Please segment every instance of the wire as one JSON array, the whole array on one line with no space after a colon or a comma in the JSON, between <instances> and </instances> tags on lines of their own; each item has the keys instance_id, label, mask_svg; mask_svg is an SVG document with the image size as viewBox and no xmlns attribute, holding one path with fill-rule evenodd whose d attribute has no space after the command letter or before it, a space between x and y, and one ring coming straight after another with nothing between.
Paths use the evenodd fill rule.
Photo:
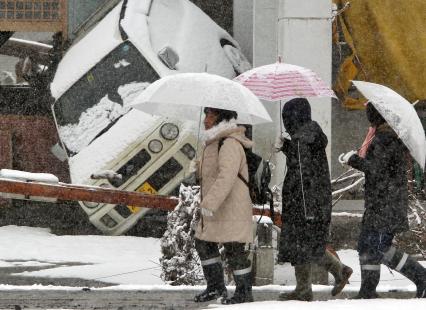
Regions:
<instances>
[{"instance_id":1,"label":"wire","mask_svg":"<svg viewBox=\"0 0 426 310\"><path fill-rule=\"evenodd\" d=\"M101 279L113 277L122 275L134 273L142 271L157 269L161 268L157 266L156 267L152 267L140 269L128 272L127 272L116 274L111 275L97 278L93 279L95 281Z\"/></svg>"}]
</instances>

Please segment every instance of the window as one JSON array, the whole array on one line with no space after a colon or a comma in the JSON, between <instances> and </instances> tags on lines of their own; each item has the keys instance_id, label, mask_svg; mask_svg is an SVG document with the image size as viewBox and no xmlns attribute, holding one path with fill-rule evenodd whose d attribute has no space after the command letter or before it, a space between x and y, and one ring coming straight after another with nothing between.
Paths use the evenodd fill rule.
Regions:
<instances>
[{"instance_id":1,"label":"window","mask_svg":"<svg viewBox=\"0 0 426 310\"><path fill-rule=\"evenodd\" d=\"M62 141L71 152L78 153L81 149L89 144L109 128L123 115L130 110L123 107L123 99L119 93L119 87L136 82L142 82L151 83L160 77L130 41L125 41L117 47L105 57L89 71L66 92L54 105L54 111L57 121ZM86 134L86 140L82 142L78 133L91 131L90 134ZM144 91L142 87L140 91ZM103 118L99 116L103 114Z\"/></svg>"}]
</instances>

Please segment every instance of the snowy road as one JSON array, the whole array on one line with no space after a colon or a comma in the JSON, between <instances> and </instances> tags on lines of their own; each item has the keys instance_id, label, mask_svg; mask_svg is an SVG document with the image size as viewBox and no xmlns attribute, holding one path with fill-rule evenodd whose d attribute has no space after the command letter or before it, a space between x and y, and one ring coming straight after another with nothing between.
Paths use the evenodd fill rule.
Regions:
<instances>
[{"instance_id":1,"label":"snowy road","mask_svg":"<svg viewBox=\"0 0 426 310\"><path fill-rule=\"evenodd\" d=\"M149 309L201 309L220 306L207 303L201 304L197 304L192 301L193 296L200 290L191 290L187 289L181 290L156 289L123 291L119 290L106 290L84 291L80 290L18 290L0 291L0 309L10 309L17 305L26 309L36 308L49 309ZM253 298L257 301L268 301L276 306L280 305L281 309L295 309L300 310L300 303L290 302L271 302L271 300L276 300L279 293L279 290L255 289ZM414 293L406 292L393 292L391 293L381 293L382 297L391 298L410 298ZM315 300L325 300L329 298L329 294L325 292L315 292L314 296ZM340 308L335 309L340 309L349 307L355 301L339 300ZM354 296L356 292L348 292L340 296L341 299L348 298ZM266 303L261 305L265 308L256 307L256 302L251 309L269 309ZM363 310L379 310L376 308L369 308L364 307ZM422 302L418 300L414 300L420 306ZM423 303L426 307L426 299ZM239 309L245 309L241 305ZM416 308L420 310L425 308ZM310 309L318 309L314 307Z\"/></svg>"}]
</instances>

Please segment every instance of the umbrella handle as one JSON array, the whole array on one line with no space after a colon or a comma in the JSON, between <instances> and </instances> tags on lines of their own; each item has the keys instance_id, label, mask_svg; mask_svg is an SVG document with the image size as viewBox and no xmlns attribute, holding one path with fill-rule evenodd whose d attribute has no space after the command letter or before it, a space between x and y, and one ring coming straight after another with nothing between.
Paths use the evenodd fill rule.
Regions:
<instances>
[{"instance_id":1,"label":"umbrella handle","mask_svg":"<svg viewBox=\"0 0 426 310\"><path fill-rule=\"evenodd\" d=\"M201 107L200 106L199 122L198 126L198 130L196 146L196 157L198 157L198 150L200 137L200 133L201 129L200 130L201 124L201 119L203 108Z\"/></svg>"},{"instance_id":2,"label":"umbrella handle","mask_svg":"<svg viewBox=\"0 0 426 310\"><path fill-rule=\"evenodd\" d=\"M345 160L344 162L343 157L345 154L346 153L341 153L338 158L339 163L344 164L345 164Z\"/></svg>"}]
</instances>

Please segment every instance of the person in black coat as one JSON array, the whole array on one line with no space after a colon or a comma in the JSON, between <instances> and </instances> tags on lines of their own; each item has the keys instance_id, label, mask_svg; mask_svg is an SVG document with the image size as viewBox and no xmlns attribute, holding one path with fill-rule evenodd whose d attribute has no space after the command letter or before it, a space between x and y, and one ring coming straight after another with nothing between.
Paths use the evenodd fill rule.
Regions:
<instances>
[{"instance_id":1,"label":"person in black coat","mask_svg":"<svg viewBox=\"0 0 426 310\"><path fill-rule=\"evenodd\" d=\"M357 298L377 298L376 288L380 279L380 264L384 264L402 274L415 283L417 287L416 297L426 298L426 269L407 254L401 251L392 245L394 235L408 230L407 208L408 204L408 183L406 173L407 168L405 156L407 149L397 135L371 103L368 103L366 109L367 117L372 126L376 128L375 135L367 150L365 158L358 156L355 151L340 155L339 162L347 164L365 173L365 210L362 221L362 226L358 244L358 248L361 271L361 286Z\"/></svg>"},{"instance_id":2,"label":"person in black coat","mask_svg":"<svg viewBox=\"0 0 426 310\"><path fill-rule=\"evenodd\" d=\"M312 300L311 263L316 263L324 266L335 278L335 285L331 295L337 295L343 288L352 273L352 269L341 264L339 260L326 250L326 244L328 237L331 218L332 196L330 176L326 151L328 140L318 123L311 120L311 110L309 102L303 98L296 98L287 102L283 107L282 114L284 126L291 139L284 141L281 149L286 157L287 170L282 190L282 228L279 247L278 262L289 262L294 266L297 284L295 291L280 295L280 300Z\"/></svg>"}]
</instances>

